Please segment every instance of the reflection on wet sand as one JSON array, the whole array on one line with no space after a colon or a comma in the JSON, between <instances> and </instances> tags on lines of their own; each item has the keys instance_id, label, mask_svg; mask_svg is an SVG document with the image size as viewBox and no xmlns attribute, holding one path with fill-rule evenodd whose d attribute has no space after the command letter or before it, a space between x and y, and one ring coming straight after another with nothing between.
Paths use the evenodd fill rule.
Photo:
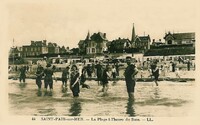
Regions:
<instances>
[{"instance_id":1,"label":"reflection on wet sand","mask_svg":"<svg viewBox=\"0 0 200 125\"><path fill-rule=\"evenodd\" d=\"M160 97L160 90L157 86L155 89L154 87L154 93L153 93L155 97L155 99L161 98Z\"/></svg>"},{"instance_id":2,"label":"reflection on wet sand","mask_svg":"<svg viewBox=\"0 0 200 125\"><path fill-rule=\"evenodd\" d=\"M81 112L82 109L80 100L79 100L75 98L72 102L71 104L71 108L69 109L70 115L68 116L80 116Z\"/></svg>"},{"instance_id":3,"label":"reflection on wet sand","mask_svg":"<svg viewBox=\"0 0 200 125\"><path fill-rule=\"evenodd\" d=\"M19 83L19 88L22 90L26 87L27 83Z\"/></svg>"},{"instance_id":4,"label":"reflection on wet sand","mask_svg":"<svg viewBox=\"0 0 200 125\"><path fill-rule=\"evenodd\" d=\"M123 81L119 81L115 86L110 87L106 96L98 96L98 91L99 87L95 81L88 81L92 89L81 89L80 98L73 98L71 91L66 91L64 94L60 88L62 84L61 82L57 82L54 87L53 94L52 96L44 96L44 91L42 91L42 96L38 97L37 92L37 87L34 80L27 80L27 84L23 85L19 85L19 83L11 79L9 82L9 112L16 115L27 115L48 116L52 115L65 116L132 116L130 117L139 116L153 116L158 117L165 116L163 117L172 116L187 116L188 111L192 107L193 103L193 94L195 87L193 82L188 82L183 84L172 82L160 82L160 85L158 87L152 86L146 82L137 84L136 89L135 96L135 100L129 100L126 92L126 88Z\"/></svg>"},{"instance_id":5,"label":"reflection on wet sand","mask_svg":"<svg viewBox=\"0 0 200 125\"><path fill-rule=\"evenodd\" d=\"M132 99L128 99L127 105L126 108L126 114L127 114L132 117L136 116L135 115L134 102L134 100Z\"/></svg>"}]
</instances>

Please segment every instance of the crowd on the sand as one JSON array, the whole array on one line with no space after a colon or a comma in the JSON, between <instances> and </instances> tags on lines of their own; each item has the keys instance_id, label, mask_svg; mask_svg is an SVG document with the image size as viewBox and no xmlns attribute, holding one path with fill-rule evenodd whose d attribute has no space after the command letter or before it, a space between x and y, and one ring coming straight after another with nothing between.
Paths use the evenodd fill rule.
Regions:
<instances>
[{"instance_id":1,"label":"crowd on the sand","mask_svg":"<svg viewBox=\"0 0 200 125\"><path fill-rule=\"evenodd\" d=\"M68 87L72 91L73 97L78 97L80 92L80 87L90 89L90 85L86 84L87 78L91 78L95 76L98 85L102 87L101 91L107 94L109 82L113 82L113 85L117 83L117 77L119 77L120 67L120 63L116 62L112 64L107 63L107 64L100 62L102 61L97 61L91 64L85 64L85 62L81 63L81 66L77 66L75 62L61 70L62 92L65 93L68 91ZM169 64L164 61L154 60L145 61L141 63L136 60L133 62L131 57L126 57L126 66L124 67L123 74L125 81L129 98L134 98L134 92L136 81L135 79L137 74L139 74L140 78L144 78L144 71L148 71L148 77L154 79L155 85L158 86L158 79L161 74L165 77L168 72L174 72L177 78L180 78L180 71L185 70L181 67L177 67L177 63L186 65L186 71L190 71L192 66L193 71L195 68L195 64L190 61L192 60L187 60L183 62L182 60L172 61ZM38 87L38 93L37 91L38 96L42 96L42 83L44 83L44 95L48 95L52 96L54 79L56 80L55 72L57 71L57 67L51 63L43 61L45 62L45 66L38 62L36 70L32 71L36 77L36 84ZM9 72L16 71L14 72L19 72L19 78L20 84L25 84L27 74L31 72L32 67L27 65L22 65L21 67L17 66L13 67L9 66Z\"/></svg>"}]
</instances>

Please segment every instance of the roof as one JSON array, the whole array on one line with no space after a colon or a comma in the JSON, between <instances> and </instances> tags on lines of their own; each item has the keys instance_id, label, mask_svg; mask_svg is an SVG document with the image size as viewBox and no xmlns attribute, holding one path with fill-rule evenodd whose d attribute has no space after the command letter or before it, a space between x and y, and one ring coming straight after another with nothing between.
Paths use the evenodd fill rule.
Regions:
<instances>
[{"instance_id":1,"label":"roof","mask_svg":"<svg viewBox=\"0 0 200 125\"><path fill-rule=\"evenodd\" d=\"M85 40L80 40L78 44L79 45L80 45L84 44Z\"/></svg>"},{"instance_id":2,"label":"roof","mask_svg":"<svg viewBox=\"0 0 200 125\"><path fill-rule=\"evenodd\" d=\"M185 33L175 33L171 34L169 31L169 33L165 35L164 39L166 39L166 37L171 35L174 39L178 40L187 39L195 39L195 32Z\"/></svg>"},{"instance_id":3,"label":"roof","mask_svg":"<svg viewBox=\"0 0 200 125\"><path fill-rule=\"evenodd\" d=\"M127 39L122 38L124 39L119 38L119 39L114 40L110 43L119 44L121 44L119 43L124 44L126 42L131 42L129 41L131 40Z\"/></svg>"},{"instance_id":4,"label":"roof","mask_svg":"<svg viewBox=\"0 0 200 125\"><path fill-rule=\"evenodd\" d=\"M46 46L46 42L40 41L31 41L31 46Z\"/></svg>"},{"instance_id":5,"label":"roof","mask_svg":"<svg viewBox=\"0 0 200 125\"><path fill-rule=\"evenodd\" d=\"M105 33L97 32L99 33L95 33L90 37L92 41L93 40L96 41L107 40L106 35L106 33Z\"/></svg>"},{"instance_id":6,"label":"roof","mask_svg":"<svg viewBox=\"0 0 200 125\"><path fill-rule=\"evenodd\" d=\"M10 52L16 52L14 53L19 52L20 52L18 48L16 47L13 48L12 49L11 47Z\"/></svg>"},{"instance_id":7,"label":"roof","mask_svg":"<svg viewBox=\"0 0 200 125\"><path fill-rule=\"evenodd\" d=\"M131 45L131 41L128 39L126 39L122 38L124 39L118 38L120 39L113 40L110 44L110 46L113 46L115 48L119 48L130 47Z\"/></svg>"},{"instance_id":8,"label":"roof","mask_svg":"<svg viewBox=\"0 0 200 125\"><path fill-rule=\"evenodd\" d=\"M49 42L48 45L48 47L57 47L57 45L58 44L54 43Z\"/></svg>"},{"instance_id":9,"label":"roof","mask_svg":"<svg viewBox=\"0 0 200 125\"><path fill-rule=\"evenodd\" d=\"M109 40L106 44L106 46L110 46L111 42Z\"/></svg>"},{"instance_id":10,"label":"roof","mask_svg":"<svg viewBox=\"0 0 200 125\"><path fill-rule=\"evenodd\" d=\"M149 35L147 36L136 36L136 41L138 39L140 41L150 41L150 36Z\"/></svg>"},{"instance_id":11,"label":"roof","mask_svg":"<svg viewBox=\"0 0 200 125\"><path fill-rule=\"evenodd\" d=\"M195 39L195 33L175 33L173 34L172 34L175 39Z\"/></svg>"}]
</instances>

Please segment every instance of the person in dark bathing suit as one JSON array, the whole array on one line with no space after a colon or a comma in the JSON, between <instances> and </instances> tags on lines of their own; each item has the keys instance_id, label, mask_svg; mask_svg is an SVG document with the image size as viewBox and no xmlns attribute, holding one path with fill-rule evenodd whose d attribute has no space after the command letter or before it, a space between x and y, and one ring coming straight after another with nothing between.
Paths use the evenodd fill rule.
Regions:
<instances>
[{"instance_id":1,"label":"person in dark bathing suit","mask_svg":"<svg viewBox=\"0 0 200 125\"><path fill-rule=\"evenodd\" d=\"M107 92L108 88L108 82L109 84L108 79L110 76L109 71L110 69L108 65L107 65L105 69L104 68L101 81L103 88L102 90L105 94Z\"/></svg>"},{"instance_id":2,"label":"person in dark bathing suit","mask_svg":"<svg viewBox=\"0 0 200 125\"><path fill-rule=\"evenodd\" d=\"M26 66L22 66L19 70L20 71L20 75L19 80L21 84L23 80L23 83L25 83L26 73Z\"/></svg>"},{"instance_id":3,"label":"person in dark bathing suit","mask_svg":"<svg viewBox=\"0 0 200 125\"><path fill-rule=\"evenodd\" d=\"M138 72L138 71L135 65L133 64L131 64L131 57L127 57L126 59L128 67L127 65L127 68L126 68L124 73L125 79L127 90L127 92L130 99L134 99L134 91L136 82L135 81L135 77Z\"/></svg>"},{"instance_id":4,"label":"person in dark bathing suit","mask_svg":"<svg viewBox=\"0 0 200 125\"><path fill-rule=\"evenodd\" d=\"M79 81L80 77L80 75L78 69L76 65L72 65L71 69L70 80L70 88L72 92L74 97L79 97L80 89Z\"/></svg>"},{"instance_id":5,"label":"person in dark bathing suit","mask_svg":"<svg viewBox=\"0 0 200 125\"><path fill-rule=\"evenodd\" d=\"M102 84L100 83L102 74L102 68L103 68L100 62L97 62L99 63L95 66L96 70L97 78L98 85Z\"/></svg>"},{"instance_id":6,"label":"person in dark bathing suit","mask_svg":"<svg viewBox=\"0 0 200 125\"><path fill-rule=\"evenodd\" d=\"M41 89L42 81L43 71L44 71L43 67L39 64L36 71L36 83L38 87L38 96L40 96L42 94Z\"/></svg>"},{"instance_id":7,"label":"person in dark bathing suit","mask_svg":"<svg viewBox=\"0 0 200 125\"><path fill-rule=\"evenodd\" d=\"M62 90L63 92L67 91L67 81L69 78L69 67L66 67L62 72L62 79L61 77L62 81Z\"/></svg>"},{"instance_id":8,"label":"person in dark bathing suit","mask_svg":"<svg viewBox=\"0 0 200 125\"><path fill-rule=\"evenodd\" d=\"M85 84L86 78L86 68L85 66L82 70L82 73L80 79L80 85L82 85L82 88L86 88L89 89L91 87L89 85Z\"/></svg>"},{"instance_id":9,"label":"person in dark bathing suit","mask_svg":"<svg viewBox=\"0 0 200 125\"><path fill-rule=\"evenodd\" d=\"M158 86L158 82L159 74L159 68L157 67L157 63L155 61L154 64L152 66L152 75L154 76L154 80L156 84L156 86Z\"/></svg>"},{"instance_id":10,"label":"person in dark bathing suit","mask_svg":"<svg viewBox=\"0 0 200 125\"><path fill-rule=\"evenodd\" d=\"M45 87L45 95L47 95L47 89L49 85L50 91L49 95L52 96L53 84L53 80L52 75L53 77L54 73L51 67L51 64L48 63L45 70L44 71L44 75L45 75L44 79Z\"/></svg>"}]
</instances>

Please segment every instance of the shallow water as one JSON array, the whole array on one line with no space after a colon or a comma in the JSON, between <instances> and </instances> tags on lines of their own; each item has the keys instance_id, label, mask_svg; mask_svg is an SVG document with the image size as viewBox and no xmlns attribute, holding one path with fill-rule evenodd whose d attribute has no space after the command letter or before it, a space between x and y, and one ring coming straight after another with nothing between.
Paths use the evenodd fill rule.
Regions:
<instances>
[{"instance_id":1,"label":"shallow water","mask_svg":"<svg viewBox=\"0 0 200 125\"><path fill-rule=\"evenodd\" d=\"M195 82L176 82L164 81L160 82L158 87L155 86L155 83L151 82L137 82L135 90L135 101L128 100L125 83L124 81L119 81L114 85L110 81L109 86L108 93L104 95L98 91L102 88L98 86L96 81L86 81L86 84L90 84L91 89L81 88L80 98L73 98L70 90L66 93L62 93L61 85L61 81L54 82L54 89L53 96L45 96L43 95L40 97L37 96L37 87L34 80L28 79L26 85L20 85L18 81L14 80L9 80L9 110L11 114L18 115L52 116L142 116L163 117L184 116L188 116L190 110L194 102L194 98Z\"/></svg>"}]
</instances>

